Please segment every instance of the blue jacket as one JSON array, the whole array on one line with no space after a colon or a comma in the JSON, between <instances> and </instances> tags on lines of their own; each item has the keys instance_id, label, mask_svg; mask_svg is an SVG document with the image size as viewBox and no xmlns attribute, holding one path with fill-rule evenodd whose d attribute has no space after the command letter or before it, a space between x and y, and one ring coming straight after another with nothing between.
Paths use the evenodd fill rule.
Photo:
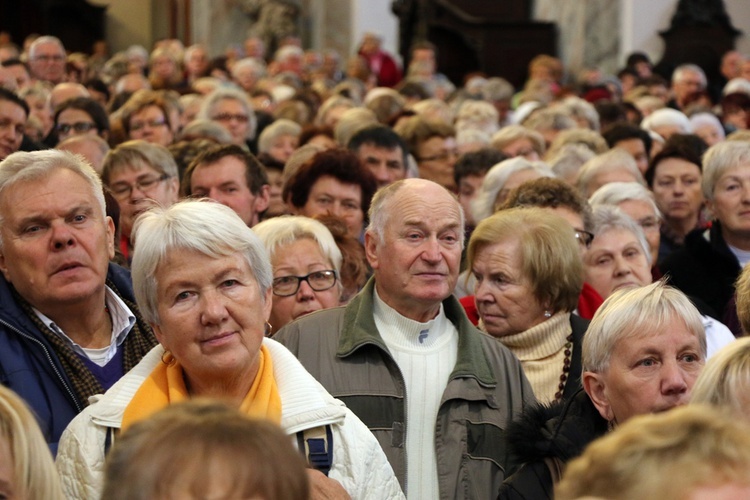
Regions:
<instances>
[{"instance_id":1,"label":"blue jacket","mask_svg":"<svg viewBox=\"0 0 750 500\"><path fill-rule=\"evenodd\" d=\"M64 370L52 346L25 313L13 296L8 282L0 275L0 382L20 395L32 409L36 415L43 434L55 455L61 434L68 424L85 406L76 396L71 382ZM123 297L134 302L134 297L129 271L110 263L107 278L113 282Z\"/></svg>"}]
</instances>

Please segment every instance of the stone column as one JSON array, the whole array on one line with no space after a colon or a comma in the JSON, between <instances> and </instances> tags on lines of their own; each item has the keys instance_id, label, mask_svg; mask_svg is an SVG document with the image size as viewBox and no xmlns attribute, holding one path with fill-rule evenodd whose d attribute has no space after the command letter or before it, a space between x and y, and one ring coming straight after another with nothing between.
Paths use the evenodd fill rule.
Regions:
<instances>
[{"instance_id":1,"label":"stone column","mask_svg":"<svg viewBox=\"0 0 750 500\"><path fill-rule=\"evenodd\" d=\"M536 20L557 23L559 28L558 46L561 58L570 75L574 77L581 70L588 67L599 67L604 73L614 73L619 65L620 1L606 0L535 0L533 16Z\"/></svg>"}]
</instances>

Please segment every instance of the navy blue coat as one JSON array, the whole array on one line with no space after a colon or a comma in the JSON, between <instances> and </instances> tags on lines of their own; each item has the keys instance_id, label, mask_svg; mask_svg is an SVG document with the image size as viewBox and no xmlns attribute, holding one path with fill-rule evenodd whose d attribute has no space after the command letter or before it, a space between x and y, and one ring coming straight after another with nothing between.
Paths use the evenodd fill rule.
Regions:
<instances>
[{"instance_id":1,"label":"navy blue coat","mask_svg":"<svg viewBox=\"0 0 750 500\"><path fill-rule=\"evenodd\" d=\"M0 382L14 391L26 401L36 415L43 434L55 455L60 437L69 422L85 407L85 402L79 401L73 389L73 385L63 369L59 359L51 345L14 299L7 281L0 274ZM134 302L133 290L129 271L110 263L107 278L112 281L124 298Z\"/></svg>"}]
</instances>

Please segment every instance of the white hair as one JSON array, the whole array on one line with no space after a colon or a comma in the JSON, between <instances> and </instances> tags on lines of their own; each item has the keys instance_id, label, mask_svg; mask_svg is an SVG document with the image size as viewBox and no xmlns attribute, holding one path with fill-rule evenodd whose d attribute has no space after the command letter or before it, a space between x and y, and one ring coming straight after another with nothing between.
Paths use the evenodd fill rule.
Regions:
<instances>
[{"instance_id":1,"label":"white hair","mask_svg":"<svg viewBox=\"0 0 750 500\"><path fill-rule=\"evenodd\" d=\"M188 200L174 204L168 208L156 207L139 216L135 223L134 230L135 247L131 269L134 293L140 310L148 323L161 324L158 312L156 271L162 260L171 252L177 249L191 250L211 257L221 257L241 254L246 260L259 286L261 299L264 300L266 292L272 285L273 276L267 251L259 238L231 208L208 200Z\"/></svg>"},{"instance_id":2,"label":"white hair","mask_svg":"<svg viewBox=\"0 0 750 500\"><path fill-rule=\"evenodd\" d=\"M692 134L692 126L687 116L683 113L675 109L669 108L663 108L654 111L642 121L641 128L642 128L650 132L656 131L654 129L658 127L671 126L676 126L680 128L682 134Z\"/></svg>"},{"instance_id":3,"label":"white hair","mask_svg":"<svg viewBox=\"0 0 750 500\"><path fill-rule=\"evenodd\" d=\"M557 176L554 173L544 162L532 162L522 157L517 157L505 160L493 166L487 173L482 182L479 192L476 197L472 202L471 207L474 219L477 223L493 214L495 210L495 203L498 195L512 174L526 170L533 170L538 173L541 177L548 177L553 178Z\"/></svg>"}]
</instances>

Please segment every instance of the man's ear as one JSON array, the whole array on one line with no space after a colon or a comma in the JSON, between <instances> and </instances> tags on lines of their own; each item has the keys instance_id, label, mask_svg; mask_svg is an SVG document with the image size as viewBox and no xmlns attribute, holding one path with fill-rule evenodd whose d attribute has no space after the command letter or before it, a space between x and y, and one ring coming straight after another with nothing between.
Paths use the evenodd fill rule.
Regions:
<instances>
[{"instance_id":1,"label":"man's ear","mask_svg":"<svg viewBox=\"0 0 750 500\"><path fill-rule=\"evenodd\" d=\"M0 271L8 282L11 282L10 276L8 271L6 259L3 251L0 248Z\"/></svg>"},{"instance_id":2,"label":"man's ear","mask_svg":"<svg viewBox=\"0 0 750 500\"><path fill-rule=\"evenodd\" d=\"M116 234L114 222L110 216L106 216L105 221L106 226L107 250L109 260L113 259L115 255L115 240Z\"/></svg>"},{"instance_id":3,"label":"man's ear","mask_svg":"<svg viewBox=\"0 0 750 500\"><path fill-rule=\"evenodd\" d=\"M267 183L261 187L259 193L255 196L254 205L254 211L256 214L260 214L268 208L270 201L270 187Z\"/></svg>"},{"instance_id":4,"label":"man's ear","mask_svg":"<svg viewBox=\"0 0 750 500\"><path fill-rule=\"evenodd\" d=\"M365 236L364 246L367 260L370 265L370 267L374 270L379 268L379 260L377 252L378 238L370 231L366 231L364 236Z\"/></svg>"},{"instance_id":5,"label":"man's ear","mask_svg":"<svg viewBox=\"0 0 750 500\"><path fill-rule=\"evenodd\" d=\"M609 422L614 420L614 414L612 410L611 405L606 394L606 386L602 375L597 373L586 371L582 375L583 388L603 418Z\"/></svg>"}]
</instances>

